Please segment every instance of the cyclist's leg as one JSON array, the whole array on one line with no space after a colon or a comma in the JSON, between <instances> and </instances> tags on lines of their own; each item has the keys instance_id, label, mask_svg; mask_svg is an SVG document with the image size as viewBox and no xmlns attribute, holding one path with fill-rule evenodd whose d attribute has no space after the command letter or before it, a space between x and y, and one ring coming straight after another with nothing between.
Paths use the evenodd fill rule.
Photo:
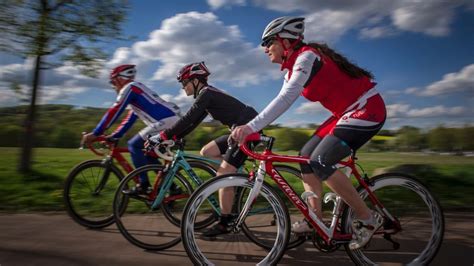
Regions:
<instances>
[{"instance_id":1,"label":"cyclist's leg","mask_svg":"<svg viewBox=\"0 0 474 266\"><path fill-rule=\"evenodd\" d=\"M353 229L356 238L351 243L351 248L358 248L363 246L369 241L373 234L382 224L382 220L378 214L372 213L364 201L362 200L349 180L342 172L336 170L335 164L353 151L357 150L378 132L384 124L386 114L383 101L380 96L376 95L368 100L366 105L354 110L347 112L336 124L334 128L321 142L311 156L311 165L314 170L322 180L326 180L329 187L340 196L354 211L356 217Z\"/></svg>"},{"instance_id":2,"label":"cyclist's leg","mask_svg":"<svg viewBox=\"0 0 474 266\"><path fill-rule=\"evenodd\" d=\"M310 206L319 218L322 218L322 182L320 178L317 178L312 169L308 164L300 164L305 192L310 192L314 193L317 197L309 197L307 200ZM334 116L332 116L319 126L317 130L314 134L306 143L300 151L299 155L310 157L312 153L320 142L323 137L329 133L329 132L334 126L337 120Z\"/></svg>"},{"instance_id":3,"label":"cyclist's leg","mask_svg":"<svg viewBox=\"0 0 474 266\"><path fill-rule=\"evenodd\" d=\"M384 104L382 99L378 94L367 100L366 105L346 113L337 122L334 128L327 137L328 139L321 142L326 141L325 146L321 145L320 150L315 151L313 158L323 158L328 165L336 164L339 160L344 158L344 149L349 147L353 151L357 150L375 135L382 127L385 121L386 114ZM322 172L322 180L327 179L327 184L349 204L354 210L357 219L367 220L371 218L371 213L367 206L358 195L354 187L345 175L339 171L330 171L325 172L320 165Z\"/></svg>"},{"instance_id":4,"label":"cyclist's leg","mask_svg":"<svg viewBox=\"0 0 474 266\"><path fill-rule=\"evenodd\" d=\"M165 118L153 124L146 127L139 131L133 138L128 141L128 146L131 156L133 162L136 168L138 168L147 164L159 164L158 159L145 155L143 150L145 141L149 135L157 134L161 131L173 125L179 118L176 115L171 117ZM143 174L140 177L140 186L143 188L147 188L150 184L147 176Z\"/></svg>"},{"instance_id":5,"label":"cyclist's leg","mask_svg":"<svg viewBox=\"0 0 474 266\"><path fill-rule=\"evenodd\" d=\"M228 146L226 151L223 157L223 160L218 170L216 175L219 176L225 174L234 173L244 164L247 157L240 149L237 142L235 142ZM219 198L221 201L221 212L224 214L230 214L232 206L234 196L234 192L231 186L230 188L219 190ZM228 135L225 135L223 139L225 139L227 144L227 139Z\"/></svg>"},{"instance_id":6,"label":"cyclist's leg","mask_svg":"<svg viewBox=\"0 0 474 266\"><path fill-rule=\"evenodd\" d=\"M145 165L149 162L148 161L142 149L143 149L144 145L144 140L140 134L136 134L135 136L131 138L128 142L128 148L130 152L131 156L131 158L135 167L135 169ZM146 188L150 186L148 179L145 175L140 175L140 184L141 188Z\"/></svg>"},{"instance_id":7,"label":"cyclist's leg","mask_svg":"<svg viewBox=\"0 0 474 266\"><path fill-rule=\"evenodd\" d=\"M210 142L201 148L200 154L205 157L210 158L221 161L223 157L223 155L227 150L227 139L229 135L225 135L220 137L219 137L214 140L210 141Z\"/></svg>"},{"instance_id":8,"label":"cyclist's leg","mask_svg":"<svg viewBox=\"0 0 474 266\"><path fill-rule=\"evenodd\" d=\"M207 157L214 158L222 160L228 150L228 145L227 140L230 135L223 135L210 142L201 149L201 155ZM230 214L232 206L232 201L234 194L232 189L220 189L219 192L219 199L221 207L221 213L225 216ZM224 159L221 163L217 171L216 176L224 174L236 172L236 167L228 163Z\"/></svg>"},{"instance_id":9,"label":"cyclist's leg","mask_svg":"<svg viewBox=\"0 0 474 266\"><path fill-rule=\"evenodd\" d=\"M228 227L233 218L231 213L235 194L234 187L227 187L219 189L219 199L221 211L221 216L218 223L204 232L203 235L209 237L218 235L229 232ZM246 159L246 155L239 149L237 142L228 147L223 157L223 160L215 176L219 176L224 174L235 173L239 167L243 165ZM221 141L225 140L227 144L227 137L219 138Z\"/></svg>"}]
</instances>

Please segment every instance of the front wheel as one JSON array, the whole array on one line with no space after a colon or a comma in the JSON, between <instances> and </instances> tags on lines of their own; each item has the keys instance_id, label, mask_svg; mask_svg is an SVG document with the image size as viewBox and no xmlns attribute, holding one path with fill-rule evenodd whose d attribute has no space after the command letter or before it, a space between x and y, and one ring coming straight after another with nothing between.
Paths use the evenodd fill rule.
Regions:
<instances>
[{"instance_id":1,"label":"front wheel","mask_svg":"<svg viewBox=\"0 0 474 266\"><path fill-rule=\"evenodd\" d=\"M376 210L384 217L384 224L374 235L372 239L365 247L355 250L350 250L348 245L345 246L347 252L356 265L368 265L383 264L388 262L403 265L428 265L435 256L442 243L444 231L444 218L442 210L438 202L424 185L409 175L394 173L387 173L372 178L373 186L369 187L385 208ZM343 228L348 233L352 232L351 225L354 215L353 209L346 208L342 221ZM358 192L371 209L377 209L369 198L368 193L365 189L359 187Z\"/></svg>"},{"instance_id":2,"label":"front wheel","mask_svg":"<svg viewBox=\"0 0 474 266\"><path fill-rule=\"evenodd\" d=\"M230 232L216 237L208 238L202 235L199 229L196 228L195 223L197 217L202 215L206 216L210 213L214 213L215 209L209 208L209 204L204 204L211 198L217 198L219 189L224 188L231 188L235 191L252 189L254 181L249 181L249 176L244 174L228 174L220 176L208 181L198 188L188 201L184 210L181 227L181 233L183 237L183 244L188 256L194 264L199 265L215 265L213 264L240 265L247 257L254 263L261 265L276 265L283 255L285 251L289 238L290 230L290 221L286 205L271 186L264 182L257 198L254 202L257 206L253 205L249 211L252 212L252 208L261 208L263 204L271 207L272 211L268 215L268 220L273 219L272 215L276 213L275 222L277 226L273 227L273 231L268 231L267 236L268 244L272 238L270 250L264 249L249 240L240 228L231 223L229 228ZM240 213L233 213L235 218Z\"/></svg>"},{"instance_id":3,"label":"front wheel","mask_svg":"<svg viewBox=\"0 0 474 266\"><path fill-rule=\"evenodd\" d=\"M90 160L79 164L70 171L64 185L63 198L66 210L71 217L79 224L85 227L96 229L105 227L114 223L112 205L115 192L123 175L121 171L114 165L110 162L105 162L102 160Z\"/></svg>"},{"instance_id":4,"label":"front wheel","mask_svg":"<svg viewBox=\"0 0 474 266\"><path fill-rule=\"evenodd\" d=\"M267 233L270 232L275 231L276 224L275 220L276 214L272 213L272 207L265 204L258 204L256 201L244 224L242 226L242 230L251 241L264 248L271 249L273 245L272 235ZM275 164L274 168L282 178L288 181L301 181L302 179L300 170L296 168L286 165L281 165ZM291 224L303 218L302 217L301 213L292 203L279 187L274 183L273 187L280 197L285 203L290 215ZM297 235L292 232L286 249L291 249L303 244L306 240L306 236ZM245 189L240 191L236 198L237 211L239 212L245 203L250 189ZM265 203L266 201L262 196L257 199L263 199ZM272 219L268 219L268 217L272 217Z\"/></svg>"}]
</instances>

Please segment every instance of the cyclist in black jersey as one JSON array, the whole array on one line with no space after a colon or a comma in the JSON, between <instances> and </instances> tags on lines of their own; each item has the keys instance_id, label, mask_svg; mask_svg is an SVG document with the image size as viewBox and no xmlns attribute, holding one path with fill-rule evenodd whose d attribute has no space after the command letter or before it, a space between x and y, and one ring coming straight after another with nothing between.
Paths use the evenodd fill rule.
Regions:
<instances>
[{"instance_id":1,"label":"cyclist in black jersey","mask_svg":"<svg viewBox=\"0 0 474 266\"><path fill-rule=\"evenodd\" d=\"M195 99L194 103L187 113L171 127L149 138L150 145L155 145L163 140L182 138L188 134L198 126L208 114L214 119L229 127L243 125L249 122L258 114L254 108L245 104L226 93L207 84L210 73L203 61L186 65L180 71L177 78L188 96L193 95ZM203 147L200 152L202 156L223 160L217 172L218 175L233 173L245 162L246 156L239 148L238 143L228 144L228 139L230 134L220 137L210 142ZM228 232L228 224L231 220L230 215L234 193L232 188L228 188L219 190L219 196L221 208L221 215L219 222L204 232L204 236L214 236Z\"/></svg>"}]
</instances>

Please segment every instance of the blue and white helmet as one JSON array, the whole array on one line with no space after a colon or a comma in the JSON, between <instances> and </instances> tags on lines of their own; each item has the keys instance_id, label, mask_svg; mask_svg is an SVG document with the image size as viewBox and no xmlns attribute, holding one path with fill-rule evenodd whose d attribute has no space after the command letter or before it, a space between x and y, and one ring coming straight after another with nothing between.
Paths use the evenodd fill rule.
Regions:
<instances>
[{"instance_id":1,"label":"blue and white helmet","mask_svg":"<svg viewBox=\"0 0 474 266\"><path fill-rule=\"evenodd\" d=\"M261 45L266 47L267 42L273 38L278 34L279 38L290 39L294 39L303 38L304 26L304 17L280 17L270 22L266 27L262 35L262 41Z\"/></svg>"}]
</instances>

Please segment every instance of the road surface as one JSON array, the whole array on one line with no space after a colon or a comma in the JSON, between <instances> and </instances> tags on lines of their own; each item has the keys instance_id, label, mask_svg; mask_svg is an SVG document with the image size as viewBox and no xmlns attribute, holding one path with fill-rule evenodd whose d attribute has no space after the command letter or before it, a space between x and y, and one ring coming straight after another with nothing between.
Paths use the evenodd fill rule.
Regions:
<instances>
[{"instance_id":1,"label":"road surface","mask_svg":"<svg viewBox=\"0 0 474 266\"><path fill-rule=\"evenodd\" d=\"M21 265L126 265L191 265L181 243L168 250L157 252L146 252L132 245L125 240L115 226L98 231L85 229L77 224L64 213L44 213L20 214L0 213L0 266ZM442 246L432 265L474 265L474 213L447 213L445 238ZM328 254L322 253L313 248L311 242L307 243L295 249L288 251L281 261L279 265L354 265L343 250ZM255 265L252 257L236 253L234 259L241 265Z\"/></svg>"}]
</instances>

